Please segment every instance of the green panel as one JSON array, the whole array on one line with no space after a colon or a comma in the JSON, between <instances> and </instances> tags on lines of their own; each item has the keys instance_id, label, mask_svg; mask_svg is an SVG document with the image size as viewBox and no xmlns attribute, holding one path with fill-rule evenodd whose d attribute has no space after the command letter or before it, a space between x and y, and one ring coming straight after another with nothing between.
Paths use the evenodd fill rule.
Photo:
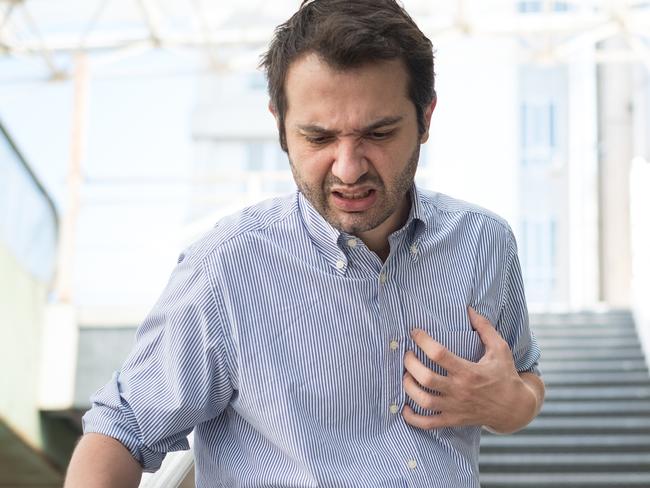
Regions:
<instances>
[{"instance_id":1,"label":"green panel","mask_svg":"<svg viewBox=\"0 0 650 488\"><path fill-rule=\"evenodd\" d=\"M40 421L37 411L38 385L43 313L46 296L46 287L22 268L4 246L0 243L0 370L4 372L0 377L0 415L11 427L30 443L37 447L41 447Z\"/></svg>"}]
</instances>

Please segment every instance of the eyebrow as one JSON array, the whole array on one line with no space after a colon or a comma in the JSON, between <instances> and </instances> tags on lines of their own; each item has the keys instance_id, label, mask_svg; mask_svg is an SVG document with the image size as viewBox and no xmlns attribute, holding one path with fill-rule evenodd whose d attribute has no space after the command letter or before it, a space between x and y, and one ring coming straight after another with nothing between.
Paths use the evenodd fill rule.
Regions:
<instances>
[{"instance_id":1,"label":"eyebrow","mask_svg":"<svg viewBox=\"0 0 650 488\"><path fill-rule=\"evenodd\" d=\"M363 128L357 131L352 131L355 133L367 134L380 128L396 124L403 120L403 116L391 116L382 118ZM316 134L333 135L341 132L327 129L315 124L308 124L302 125L300 124L296 127L301 131Z\"/></svg>"}]
</instances>

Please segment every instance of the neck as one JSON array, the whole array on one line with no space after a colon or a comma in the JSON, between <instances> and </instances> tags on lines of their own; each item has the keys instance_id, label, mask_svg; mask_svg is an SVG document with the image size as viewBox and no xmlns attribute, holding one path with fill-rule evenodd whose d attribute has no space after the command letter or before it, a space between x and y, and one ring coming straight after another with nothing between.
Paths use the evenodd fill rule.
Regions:
<instances>
[{"instance_id":1,"label":"neck","mask_svg":"<svg viewBox=\"0 0 650 488\"><path fill-rule=\"evenodd\" d=\"M411 205L410 202L410 196L407 194L399 208L385 221L377 227L365 232L359 233L358 236L370 250L376 253L382 261L386 260L390 251L390 246L388 238L391 234L403 226L408 218Z\"/></svg>"}]
</instances>

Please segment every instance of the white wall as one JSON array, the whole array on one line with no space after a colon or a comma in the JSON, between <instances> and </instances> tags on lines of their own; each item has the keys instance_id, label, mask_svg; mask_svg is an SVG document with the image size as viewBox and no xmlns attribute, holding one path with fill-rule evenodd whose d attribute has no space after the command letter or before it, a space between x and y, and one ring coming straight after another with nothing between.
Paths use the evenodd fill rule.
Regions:
<instances>
[{"instance_id":1,"label":"white wall","mask_svg":"<svg viewBox=\"0 0 650 488\"><path fill-rule=\"evenodd\" d=\"M438 103L432 119L431 136L427 144L430 171L427 175L426 184L429 188L484 206L513 222L517 219L517 159L518 129L517 122L518 110L517 103L516 46L513 40L471 38L438 47L436 59L436 87L438 95Z\"/></svg>"}]
</instances>

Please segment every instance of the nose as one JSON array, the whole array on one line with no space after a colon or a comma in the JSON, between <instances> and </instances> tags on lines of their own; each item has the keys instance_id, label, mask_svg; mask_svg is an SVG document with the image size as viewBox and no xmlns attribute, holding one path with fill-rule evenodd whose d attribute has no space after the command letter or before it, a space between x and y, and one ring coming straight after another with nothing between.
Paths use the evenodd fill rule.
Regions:
<instances>
[{"instance_id":1,"label":"nose","mask_svg":"<svg viewBox=\"0 0 650 488\"><path fill-rule=\"evenodd\" d=\"M352 138L348 139L341 139L338 143L336 149L335 157L332 167L332 174L345 184L353 184L359 180L362 176L368 172L368 162L365 156L361 142Z\"/></svg>"}]
</instances>

